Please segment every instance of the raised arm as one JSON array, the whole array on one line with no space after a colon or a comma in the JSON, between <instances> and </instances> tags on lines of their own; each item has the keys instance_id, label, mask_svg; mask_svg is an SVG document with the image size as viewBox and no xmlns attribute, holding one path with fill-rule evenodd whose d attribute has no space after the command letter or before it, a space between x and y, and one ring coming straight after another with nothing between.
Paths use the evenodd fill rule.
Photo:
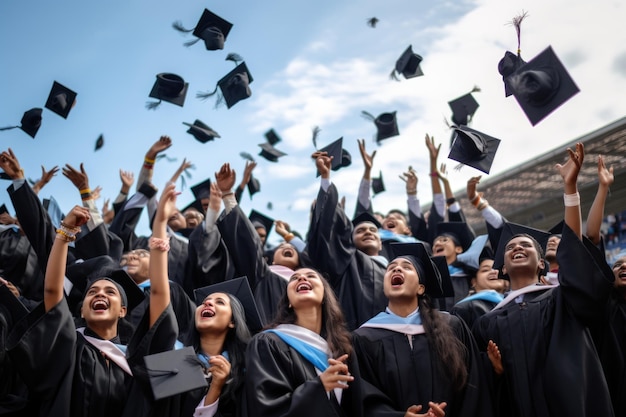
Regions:
<instances>
[{"instance_id":1,"label":"raised arm","mask_svg":"<svg viewBox=\"0 0 626 417\"><path fill-rule=\"evenodd\" d=\"M587 218L586 230L585 235L596 245L600 243L601 239L601 227L604 215L605 202L610 186L614 181L613 167L607 168L604 162L603 156L598 156L598 189Z\"/></svg>"},{"instance_id":2,"label":"raised arm","mask_svg":"<svg viewBox=\"0 0 626 417\"><path fill-rule=\"evenodd\" d=\"M584 147L582 143L577 143L574 150L567 148L568 160L563 164L557 164L556 168L563 179L564 187L564 203L565 207L564 214L564 221L577 236L582 240L582 219L580 205L580 196L577 187L577 180L584 158Z\"/></svg>"},{"instance_id":3,"label":"raised arm","mask_svg":"<svg viewBox=\"0 0 626 417\"><path fill-rule=\"evenodd\" d=\"M89 220L90 215L89 210L85 207L75 206L61 223L48 258L44 284L44 307L46 312L50 310L60 302L64 296L64 281L69 243L76 239L76 235L80 232L80 228Z\"/></svg>"},{"instance_id":4,"label":"raised arm","mask_svg":"<svg viewBox=\"0 0 626 417\"><path fill-rule=\"evenodd\" d=\"M41 168L42 172L41 178L34 184L32 188L36 195L41 189L54 177L59 170L58 166L55 166L48 171L47 172L45 168L42 164Z\"/></svg>"},{"instance_id":5,"label":"raised arm","mask_svg":"<svg viewBox=\"0 0 626 417\"><path fill-rule=\"evenodd\" d=\"M442 194L442 190L438 175L438 157L441 146L441 142L439 145L435 145L434 137L431 138L427 133L425 139L426 146L429 151L429 164L431 181L431 185L433 197L437 194Z\"/></svg>"},{"instance_id":6,"label":"raised arm","mask_svg":"<svg viewBox=\"0 0 626 417\"><path fill-rule=\"evenodd\" d=\"M238 203L239 203L247 185L251 179L253 170L256 168L257 164L255 161L246 161L246 163L243 174L242 180L235 192L235 197Z\"/></svg>"},{"instance_id":7,"label":"raised arm","mask_svg":"<svg viewBox=\"0 0 626 417\"><path fill-rule=\"evenodd\" d=\"M184 157L183 161L171 178L170 181L172 184L176 184L176 183L178 179L185 171L193 166L193 164L185 158Z\"/></svg>"},{"instance_id":8,"label":"raised arm","mask_svg":"<svg viewBox=\"0 0 626 417\"><path fill-rule=\"evenodd\" d=\"M375 150L370 154L367 153L364 139L357 140L364 167L364 171L362 179L360 183L354 217L356 217L362 213L366 212L372 214L373 214L373 210L371 200L371 196L370 192L371 188L371 172L373 165L376 152Z\"/></svg>"},{"instance_id":9,"label":"raised arm","mask_svg":"<svg viewBox=\"0 0 626 417\"><path fill-rule=\"evenodd\" d=\"M171 183L166 186L160 199L153 223L153 232L149 241L150 255L149 273L150 279L150 318L149 323L151 327L167 307L170 302L170 289L168 277L168 252L170 247L169 242L170 239L167 233L167 222L170 217L176 210L176 198L179 193L175 189L175 185Z\"/></svg>"},{"instance_id":10,"label":"raised arm","mask_svg":"<svg viewBox=\"0 0 626 417\"><path fill-rule=\"evenodd\" d=\"M136 186L138 191L144 182L152 183L153 170L158 154L164 151L169 148L172 144L171 137L163 135L152 145L146 153L140 174Z\"/></svg>"}]
</instances>

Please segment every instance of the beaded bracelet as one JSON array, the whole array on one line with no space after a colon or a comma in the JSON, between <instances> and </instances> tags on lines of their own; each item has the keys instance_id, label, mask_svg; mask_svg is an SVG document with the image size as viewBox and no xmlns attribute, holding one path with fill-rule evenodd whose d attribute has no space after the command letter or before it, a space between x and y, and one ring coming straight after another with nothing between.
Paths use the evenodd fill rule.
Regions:
<instances>
[{"instance_id":1,"label":"beaded bracelet","mask_svg":"<svg viewBox=\"0 0 626 417\"><path fill-rule=\"evenodd\" d=\"M61 228L68 233L72 234L76 234L80 233L81 229L81 227L79 226L71 226L67 225L64 221L61 221L60 224Z\"/></svg>"},{"instance_id":2,"label":"beaded bracelet","mask_svg":"<svg viewBox=\"0 0 626 417\"><path fill-rule=\"evenodd\" d=\"M163 238L151 237L149 240L149 247L152 251L152 249L156 249L162 251L162 252L166 252L170 250L170 245L169 243L170 239L169 237Z\"/></svg>"},{"instance_id":3,"label":"beaded bracelet","mask_svg":"<svg viewBox=\"0 0 626 417\"><path fill-rule=\"evenodd\" d=\"M564 206L567 207L572 207L579 206L580 204L580 196L578 192L577 192L573 194L565 194L563 195L564 199Z\"/></svg>"},{"instance_id":4,"label":"beaded bracelet","mask_svg":"<svg viewBox=\"0 0 626 417\"><path fill-rule=\"evenodd\" d=\"M76 240L76 235L72 233L69 232L63 228L60 228L56 229L56 234L57 232L56 238L68 242L72 242Z\"/></svg>"}]
</instances>

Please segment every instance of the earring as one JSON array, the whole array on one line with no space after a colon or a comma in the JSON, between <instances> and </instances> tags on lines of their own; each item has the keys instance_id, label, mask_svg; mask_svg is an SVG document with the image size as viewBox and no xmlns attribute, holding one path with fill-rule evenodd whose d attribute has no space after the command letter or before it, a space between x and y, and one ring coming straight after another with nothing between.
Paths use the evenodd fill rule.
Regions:
<instances>
[{"instance_id":1,"label":"earring","mask_svg":"<svg viewBox=\"0 0 626 417\"><path fill-rule=\"evenodd\" d=\"M292 307L291 302L290 304L289 302L288 309L292 309Z\"/></svg>"}]
</instances>

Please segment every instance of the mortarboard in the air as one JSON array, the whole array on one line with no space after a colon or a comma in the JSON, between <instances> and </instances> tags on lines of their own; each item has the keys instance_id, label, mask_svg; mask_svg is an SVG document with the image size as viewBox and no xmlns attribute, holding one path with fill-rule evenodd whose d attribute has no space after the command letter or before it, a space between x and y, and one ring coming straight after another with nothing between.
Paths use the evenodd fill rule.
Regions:
<instances>
[{"instance_id":1,"label":"mortarboard in the air","mask_svg":"<svg viewBox=\"0 0 626 417\"><path fill-rule=\"evenodd\" d=\"M46 102L45 107L62 117L67 118L68 114L75 104L77 93L64 86L56 81L54 81L48 98Z\"/></svg>"},{"instance_id":2,"label":"mortarboard in the air","mask_svg":"<svg viewBox=\"0 0 626 417\"><path fill-rule=\"evenodd\" d=\"M217 93L217 89L219 88L221 92L221 97L216 101L216 106L220 104L222 100L226 103L228 110L237 103L250 97L252 93L249 85L253 82L253 78L245 62L242 62L218 81L215 90L209 93L198 93L197 97L204 100L212 96Z\"/></svg>"},{"instance_id":3,"label":"mortarboard in the air","mask_svg":"<svg viewBox=\"0 0 626 417\"><path fill-rule=\"evenodd\" d=\"M347 167L351 165L351 155L347 150L342 147L343 137L340 138L331 143L323 148L319 149L320 152L326 152L328 156L333 158L331 162L331 168L334 172L344 167Z\"/></svg>"},{"instance_id":4,"label":"mortarboard in the air","mask_svg":"<svg viewBox=\"0 0 626 417\"><path fill-rule=\"evenodd\" d=\"M457 161L461 164L470 166L483 172L488 174L493 163L500 141L501 140L465 126L453 126L453 139L448 158Z\"/></svg>"},{"instance_id":5,"label":"mortarboard in the air","mask_svg":"<svg viewBox=\"0 0 626 417\"><path fill-rule=\"evenodd\" d=\"M374 195L376 195L386 190L383 180L382 172L379 172L379 177L375 178L372 178L372 190Z\"/></svg>"},{"instance_id":6,"label":"mortarboard in the air","mask_svg":"<svg viewBox=\"0 0 626 417\"><path fill-rule=\"evenodd\" d=\"M1 204L3 205L0 205L0 214L8 213L8 210L5 204Z\"/></svg>"},{"instance_id":7,"label":"mortarboard in the air","mask_svg":"<svg viewBox=\"0 0 626 417\"><path fill-rule=\"evenodd\" d=\"M211 180L210 178L207 179L195 185L190 187L192 192L194 196L197 200L200 200L204 198L208 198L210 196L210 192Z\"/></svg>"},{"instance_id":8,"label":"mortarboard in the air","mask_svg":"<svg viewBox=\"0 0 626 417\"><path fill-rule=\"evenodd\" d=\"M171 350L145 356L144 357L146 372L150 382L154 399L158 400L197 389L206 387L208 384L201 363L192 347L189 346L184 348Z\"/></svg>"},{"instance_id":9,"label":"mortarboard in the air","mask_svg":"<svg viewBox=\"0 0 626 417\"><path fill-rule=\"evenodd\" d=\"M100 134L96 141L95 146L95 150L93 151L96 151L102 148L104 144L104 139L103 134Z\"/></svg>"},{"instance_id":10,"label":"mortarboard in the air","mask_svg":"<svg viewBox=\"0 0 626 417\"><path fill-rule=\"evenodd\" d=\"M472 230L466 222L439 222L436 227L436 237L447 235L453 237L462 247L464 252L470 247L475 236Z\"/></svg>"},{"instance_id":11,"label":"mortarboard in the air","mask_svg":"<svg viewBox=\"0 0 626 417\"><path fill-rule=\"evenodd\" d=\"M42 113L43 109L39 108L32 108L24 113L22 117L20 126L11 126L0 128L0 131L13 129L15 128L19 128L33 138L35 138L36 134L41 126L42 118Z\"/></svg>"},{"instance_id":12,"label":"mortarboard in the air","mask_svg":"<svg viewBox=\"0 0 626 417\"><path fill-rule=\"evenodd\" d=\"M365 111L362 111L362 115L366 118L374 122L377 129L376 137L376 141L379 145L382 140L390 138L399 135L399 131L397 123L396 111L392 112L386 112L381 114L377 117L375 117L371 114Z\"/></svg>"},{"instance_id":13,"label":"mortarboard in the air","mask_svg":"<svg viewBox=\"0 0 626 417\"><path fill-rule=\"evenodd\" d=\"M247 186L249 193L250 197L251 197L255 194L260 191L261 188L260 183L258 179L251 175L249 180L247 184Z\"/></svg>"},{"instance_id":14,"label":"mortarboard in the air","mask_svg":"<svg viewBox=\"0 0 626 417\"><path fill-rule=\"evenodd\" d=\"M281 141L281 139L273 128L271 129L265 133L266 141L272 145L274 145Z\"/></svg>"},{"instance_id":15,"label":"mortarboard in the air","mask_svg":"<svg viewBox=\"0 0 626 417\"><path fill-rule=\"evenodd\" d=\"M363 212L358 215L352 219L352 223L353 227L357 227L360 224L364 222L369 222L373 223L379 230L382 226L381 223L371 214L367 212Z\"/></svg>"},{"instance_id":16,"label":"mortarboard in the air","mask_svg":"<svg viewBox=\"0 0 626 417\"><path fill-rule=\"evenodd\" d=\"M505 248L507 244L512 238L514 236L518 234L527 234L533 237L539 244L544 252L550 235L550 233L523 225L509 222L505 222L503 225L501 234L498 242L498 246L495 252L493 268L501 271L502 267L504 264L504 258Z\"/></svg>"},{"instance_id":17,"label":"mortarboard in the air","mask_svg":"<svg viewBox=\"0 0 626 417\"><path fill-rule=\"evenodd\" d=\"M274 223L274 219L271 218L253 209L250 213L248 217L251 222L255 228L260 227L265 228L266 232L266 236L270 236L269 235Z\"/></svg>"},{"instance_id":18,"label":"mortarboard in the air","mask_svg":"<svg viewBox=\"0 0 626 417\"><path fill-rule=\"evenodd\" d=\"M224 43L233 25L233 24L220 17L207 9L204 9L203 13L194 29L185 29L180 22L174 22L172 26L177 30L184 33L193 32L193 35L197 37L197 40L186 42L184 45L188 47L194 44L200 40L204 41L206 49L211 51L224 49Z\"/></svg>"},{"instance_id":19,"label":"mortarboard in the air","mask_svg":"<svg viewBox=\"0 0 626 417\"><path fill-rule=\"evenodd\" d=\"M508 77L515 72L526 63L521 56L521 23L527 15L526 11L521 13L521 14L513 18L510 23L516 30L518 43L517 48L517 55L509 51L506 51L504 57L498 62L498 71L502 76L503 81L505 88L505 98L513 94L509 85Z\"/></svg>"},{"instance_id":20,"label":"mortarboard in the air","mask_svg":"<svg viewBox=\"0 0 626 417\"><path fill-rule=\"evenodd\" d=\"M368 26L375 28L377 23L379 22L379 19L375 17L370 17L372 18L368 18L367 21Z\"/></svg>"},{"instance_id":21,"label":"mortarboard in the air","mask_svg":"<svg viewBox=\"0 0 626 417\"><path fill-rule=\"evenodd\" d=\"M400 257L408 257L422 265L426 277L419 277L420 281L425 287L425 292L432 298L441 298L446 296L442 280L442 275L440 270L431 258L425 246L421 242L409 243L397 243L395 242L390 245L392 255L390 260ZM451 288L451 285L445 285ZM449 273L448 280L450 280Z\"/></svg>"},{"instance_id":22,"label":"mortarboard in the air","mask_svg":"<svg viewBox=\"0 0 626 417\"><path fill-rule=\"evenodd\" d=\"M470 92L449 102L448 103L452 111L452 115L451 119L454 125L467 125L471 120L476 111L479 107L478 103ZM475 87L471 92L480 91L479 87Z\"/></svg>"},{"instance_id":23,"label":"mortarboard in the air","mask_svg":"<svg viewBox=\"0 0 626 417\"><path fill-rule=\"evenodd\" d=\"M263 148L259 154L259 155L271 162L277 162L280 157L287 155L287 154L281 151L276 148L268 142L257 145Z\"/></svg>"},{"instance_id":24,"label":"mortarboard in the air","mask_svg":"<svg viewBox=\"0 0 626 417\"><path fill-rule=\"evenodd\" d=\"M146 107L149 109L155 109L160 105L161 101L165 101L183 107L189 85L180 75L169 73L160 73L156 75L156 80L149 95L149 97L158 99L158 102L147 102Z\"/></svg>"},{"instance_id":25,"label":"mortarboard in the air","mask_svg":"<svg viewBox=\"0 0 626 417\"><path fill-rule=\"evenodd\" d=\"M13 323L15 323L28 314L29 312L28 308L16 297L7 285L0 285L0 308L4 309L11 315Z\"/></svg>"},{"instance_id":26,"label":"mortarboard in the air","mask_svg":"<svg viewBox=\"0 0 626 417\"><path fill-rule=\"evenodd\" d=\"M567 71L550 46L521 67L514 73L508 77L509 85L513 94L524 112L533 126L544 118L580 91Z\"/></svg>"},{"instance_id":27,"label":"mortarboard in the air","mask_svg":"<svg viewBox=\"0 0 626 417\"><path fill-rule=\"evenodd\" d=\"M408 79L424 75L419 65L421 64L422 58L421 56L413 52L411 44L398 59L396 62L394 72L393 70L391 74L391 78L397 79L396 73L401 74L407 79Z\"/></svg>"},{"instance_id":28,"label":"mortarboard in the air","mask_svg":"<svg viewBox=\"0 0 626 417\"><path fill-rule=\"evenodd\" d=\"M476 237L472 242L469 248L457 256L457 260L473 269L478 270L482 259L488 258L493 260L493 253L491 249L488 245L489 241L489 236L485 234Z\"/></svg>"},{"instance_id":29,"label":"mortarboard in the air","mask_svg":"<svg viewBox=\"0 0 626 417\"><path fill-rule=\"evenodd\" d=\"M236 297L241 303L244 308L246 316L246 323L251 332L255 333L260 330L264 324L261 318L250 286L247 277L243 276L200 288L194 289L194 296L196 305L201 305L205 298L212 293L220 292L230 294Z\"/></svg>"},{"instance_id":30,"label":"mortarboard in the air","mask_svg":"<svg viewBox=\"0 0 626 417\"><path fill-rule=\"evenodd\" d=\"M186 132L190 134L197 140L202 143L205 143L221 137L219 134L210 127L198 119L196 119L192 124L185 122L182 123L190 128Z\"/></svg>"}]
</instances>

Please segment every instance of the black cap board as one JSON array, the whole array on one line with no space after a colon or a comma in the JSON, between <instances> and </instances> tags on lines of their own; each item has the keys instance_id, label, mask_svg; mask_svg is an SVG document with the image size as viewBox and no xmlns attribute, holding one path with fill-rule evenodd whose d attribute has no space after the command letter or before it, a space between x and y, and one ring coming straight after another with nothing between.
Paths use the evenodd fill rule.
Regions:
<instances>
[{"instance_id":1,"label":"black cap board","mask_svg":"<svg viewBox=\"0 0 626 417\"><path fill-rule=\"evenodd\" d=\"M517 101L533 126L539 122L561 105L580 91L567 71L550 46L520 68L514 73L508 77L510 87Z\"/></svg>"},{"instance_id":2,"label":"black cap board","mask_svg":"<svg viewBox=\"0 0 626 417\"><path fill-rule=\"evenodd\" d=\"M104 146L104 138L103 134L100 134L96 141L95 146L95 150L93 151L96 151L100 149Z\"/></svg>"},{"instance_id":3,"label":"black cap board","mask_svg":"<svg viewBox=\"0 0 626 417\"><path fill-rule=\"evenodd\" d=\"M200 288L194 290L194 296L196 305L201 305L204 299L209 295L213 293L220 292L231 294L239 300L244 308L246 315L246 322L251 332L255 332L260 331L264 324L261 318L250 286L247 277L243 276Z\"/></svg>"},{"instance_id":4,"label":"black cap board","mask_svg":"<svg viewBox=\"0 0 626 417\"><path fill-rule=\"evenodd\" d=\"M351 165L351 155L347 150L342 147L343 137L340 138L331 143L323 148L319 149L320 152L327 152L329 156L333 158L331 162L331 168L334 172L340 169Z\"/></svg>"},{"instance_id":5,"label":"black cap board","mask_svg":"<svg viewBox=\"0 0 626 417\"><path fill-rule=\"evenodd\" d=\"M540 245L544 253L550 233L523 225L509 222L505 222L502 228L502 231L498 242L498 246L495 252L493 269L501 270L504 263L504 256L506 244L510 241L512 237L518 234L527 234L533 237Z\"/></svg>"},{"instance_id":6,"label":"black cap board","mask_svg":"<svg viewBox=\"0 0 626 417\"><path fill-rule=\"evenodd\" d=\"M271 218L253 209L250 213L248 217L251 222L255 228L260 227L265 228L266 232L266 236L270 236L269 235L274 223L274 219Z\"/></svg>"},{"instance_id":7,"label":"black cap board","mask_svg":"<svg viewBox=\"0 0 626 417\"><path fill-rule=\"evenodd\" d=\"M202 365L193 348L189 346L181 349L167 351L145 356L144 360L147 374L149 378L152 391L155 400L159 400L189 391L201 388L206 387L208 384L203 371Z\"/></svg>"},{"instance_id":8,"label":"black cap board","mask_svg":"<svg viewBox=\"0 0 626 417\"><path fill-rule=\"evenodd\" d=\"M209 198L210 194L211 179L209 178L205 180L191 187L190 187L193 194L196 199L199 200L205 198Z\"/></svg>"},{"instance_id":9,"label":"black cap board","mask_svg":"<svg viewBox=\"0 0 626 417\"><path fill-rule=\"evenodd\" d=\"M453 124L458 125L467 125L471 120L478 108L480 106L471 93L468 93L464 95L453 100L448 102L448 104L452 111L452 119Z\"/></svg>"},{"instance_id":10,"label":"black cap board","mask_svg":"<svg viewBox=\"0 0 626 417\"><path fill-rule=\"evenodd\" d=\"M424 75L421 68L420 69L420 64L422 60L421 56L413 52L412 45L409 45L407 49L401 55L396 62L395 68L395 72L403 75L407 79L408 79Z\"/></svg>"},{"instance_id":11,"label":"black cap board","mask_svg":"<svg viewBox=\"0 0 626 417\"><path fill-rule=\"evenodd\" d=\"M240 101L250 97L252 93L249 86L253 82L253 78L249 71L245 62L242 62L225 76L217 82L222 94L222 95L226 104L229 109Z\"/></svg>"},{"instance_id":12,"label":"black cap board","mask_svg":"<svg viewBox=\"0 0 626 417\"><path fill-rule=\"evenodd\" d=\"M274 145L281 141L281 139L273 128L271 129L265 133L266 141L272 145Z\"/></svg>"},{"instance_id":13,"label":"black cap board","mask_svg":"<svg viewBox=\"0 0 626 417\"><path fill-rule=\"evenodd\" d=\"M386 190L383 180L382 172L380 172L378 177L372 178L372 190L374 195L376 195Z\"/></svg>"},{"instance_id":14,"label":"black cap board","mask_svg":"<svg viewBox=\"0 0 626 417\"><path fill-rule=\"evenodd\" d=\"M56 81L54 81L48 98L46 102L45 107L62 117L67 118L68 114L75 104L77 93L64 86Z\"/></svg>"},{"instance_id":15,"label":"black cap board","mask_svg":"<svg viewBox=\"0 0 626 417\"><path fill-rule=\"evenodd\" d=\"M258 179L251 175L249 180L247 184L247 188L251 197L255 194L261 190L261 188L260 183Z\"/></svg>"},{"instance_id":16,"label":"black cap board","mask_svg":"<svg viewBox=\"0 0 626 417\"><path fill-rule=\"evenodd\" d=\"M205 8L193 32L193 35L200 39L204 40L206 49L209 50L222 50L226 39L229 33L232 28L233 24Z\"/></svg>"},{"instance_id":17,"label":"black cap board","mask_svg":"<svg viewBox=\"0 0 626 417\"><path fill-rule=\"evenodd\" d=\"M490 170L500 143L500 139L495 138L486 134L470 128L466 126L453 126L452 144L448 158L457 161L462 164L470 166L483 172L488 174Z\"/></svg>"},{"instance_id":18,"label":"black cap board","mask_svg":"<svg viewBox=\"0 0 626 417\"><path fill-rule=\"evenodd\" d=\"M383 140L399 135L399 131L397 121L396 111L383 113L376 117L366 111L362 111L362 115L366 118L373 121L377 129L375 139L378 144Z\"/></svg>"},{"instance_id":19,"label":"black cap board","mask_svg":"<svg viewBox=\"0 0 626 417\"><path fill-rule=\"evenodd\" d=\"M0 131L14 129L19 128L33 138L35 138L36 134L41 126L42 118L42 113L43 109L39 108L32 108L24 113L21 119L21 126L9 126L0 128Z\"/></svg>"},{"instance_id":20,"label":"black cap board","mask_svg":"<svg viewBox=\"0 0 626 417\"><path fill-rule=\"evenodd\" d=\"M202 143L205 143L221 137L219 134L210 127L197 118L192 124L185 122L182 123L190 128L186 132L190 134L197 140Z\"/></svg>"},{"instance_id":21,"label":"black cap board","mask_svg":"<svg viewBox=\"0 0 626 417\"><path fill-rule=\"evenodd\" d=\"M150 109L156 109L162 100L183 107L189 85L180 75L169 73L160 73L156 75L156 80L148 97L156 98L160 102L150 102L145 106Z\"/></svg>"},{"instance_id":22,"label":"black cap board","mask_svg":"<svg viewBox=\"0 0 626 417\"><path fill-rule=\"evenodd\" d=\"M439 222L436 227L436 237L447 235L453 237L465 251L470 247L474 238L474 234L472 230L466 222Z\"/></svg>"},{"instance_id":23,"label":"black cap board","mask_svg":"<svg viewBox=\"0 0 626 417\"><path fill-rule=\"evenodd\" d=\"M263 150L258 154L267 160L271 162L277 162L280 157L287 155L287 154L281 151L274 147L271 143L266 142L258 145Z\"/></svg>"},{"instance_id":24,"label":"black cap board","mask_svg":"<svg viewBox=\"0 0 626 417\"><path fill-rule=\"evenodd\" d=\"M358 215L352 219L352 223L353 227L357 227L360 224L364 222L369 222L373 223L379 230L382 226L381 223L371 214L367 212L363 212Z\"/></svg>"}]
</instances>

